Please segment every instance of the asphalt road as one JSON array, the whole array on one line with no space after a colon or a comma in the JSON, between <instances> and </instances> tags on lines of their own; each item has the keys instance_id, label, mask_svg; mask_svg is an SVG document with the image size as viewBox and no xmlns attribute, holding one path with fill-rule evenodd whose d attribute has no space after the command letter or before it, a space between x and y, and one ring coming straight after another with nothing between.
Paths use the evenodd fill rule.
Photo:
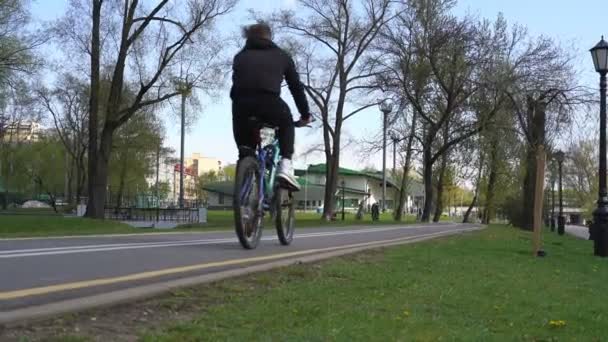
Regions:
<instances>
[{"instance_id":1,"label":"asphalt road","mask_svg":"<svg viewBox=\"0 0 608 342\"><path fill-rule=\"evenodd\" d=\"M209 281L290 264L300 261L311 261L368 248L411 242L479 229L476 225L444 224L377 227L298 229L292 245L287 247L279 245L273 229L266 228L264 237L256 250L249 251L241 248L233 232L181 233L171 234L143 234L124 236L106 236L0 240L0 324L23 319L118 302L162 292L174 287Z\"/></svg>"}]
</instances>

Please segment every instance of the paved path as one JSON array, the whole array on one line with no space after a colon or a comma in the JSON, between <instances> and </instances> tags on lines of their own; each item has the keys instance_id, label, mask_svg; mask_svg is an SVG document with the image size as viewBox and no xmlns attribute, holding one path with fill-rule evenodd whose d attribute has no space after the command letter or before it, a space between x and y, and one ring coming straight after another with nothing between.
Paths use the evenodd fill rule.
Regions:
<instances>
[{"instance_id":1,"label":"paved path","mask_svg":"<svg viewBox=\"0 0 608 342\"><path fill-rule=\"evenodd\" d=\"M317 260L358 250L394 244L406 243L479 229L477 225L445 224L418 225L346 228L321 228L297 230L293 245L287 247L279 245L273 230L266 228L266 235L256 250L250 251L241 248L233 232L220 232L169 234L147 234L143 235L0 240L0 323L47 315L133 299L156 294L172 288L288 265L296 262Z\"/></svg>"}]
</instances>

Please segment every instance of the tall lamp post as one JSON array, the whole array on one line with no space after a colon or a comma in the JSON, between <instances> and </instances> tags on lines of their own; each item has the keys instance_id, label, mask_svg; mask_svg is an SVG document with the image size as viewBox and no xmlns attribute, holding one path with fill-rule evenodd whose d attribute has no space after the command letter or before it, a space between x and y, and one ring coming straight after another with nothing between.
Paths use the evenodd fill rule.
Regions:
<instances>
[{"instance_id":1,"label":"tall lamp post","mask_svg":"<svg viewBox=\"0 0 608 342\"><path fill-rule=\"evenodd\" d=\"M184 163L185 139L185 123L186 101L187 97L191 94L193 85L189 81L187 76L185 80L179 79L174 80L174 84L176 91L180 93L181 97L181 122L180 157L180 170L179 193L179 207L182 208L184 207L184 179L185 167Z\"/></svg>"},{"instance_id":2,"label":"tall lamp post","mask_svg":"<svg viewBox=\"0 0 608 342\"><path fill-rule=\"evenodd\" d=\"M608 192L606 184L607 169L606 144L606 75L608 72L608 44L602 35L601 41L594 47L590 51L592 55L596 71L600 74L600 137L599 160L599 191L597 204L597 208L593 214L594 218L591 233L591 237L594 241L594 254L598 256L604 257L608 256L608 222Z\"/></svg>"},{"instance_id":3,"label":"tall lamp post","mask_svg":"<svg viewBox=\"0 0 608 342\"><path fill-rule=\"evenodd\" d=\"M558 183L559 203L558 229L558 235L564 235L565 231L565 219L563 209L563 187L562 178L563 162L565 158L565 153L562 151L557 151L555 154L555 158L558 163L558 175L559 179Z\"/></svg>"},{"instance_id":4,"label":"tall lamp post","mask_svg":"<svg viewBox=\"0 0 608 342\"><path fill-rule=\"evenodd\" d=\"M386 156L387 138L387 134L388 116L393 109L393 105L391 99L386 99L381 101L379 105L380 109L383 114L383 156L382 179L382 212L386 212Z\"/></svg>"}]
</instances>

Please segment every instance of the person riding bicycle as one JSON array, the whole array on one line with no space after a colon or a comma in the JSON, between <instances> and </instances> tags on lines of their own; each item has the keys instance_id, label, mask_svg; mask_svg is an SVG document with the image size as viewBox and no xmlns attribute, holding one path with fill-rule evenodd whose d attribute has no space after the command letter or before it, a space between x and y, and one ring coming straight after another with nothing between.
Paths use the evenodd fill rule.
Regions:
<instances>
[{"instance_id":1,"label":"person riding bicycle","mask_svg":"<svg viewBox=\"0 0 608 342\"><path fill-rule=\"evenodd\" d=\"M261 22L244 28L245 46L234 58L232 79L233 83L230 93L232 101L233 128L234 138L239 149L239 160L255 151L256 143L249 118L255 117L265 124L278 127L278 136L281 159L277 171L277 176L286 182L297 191L301 188L295 177L291 160L294 150L295 126L303 126L311 122L311 116L305 91L295 67L295 63L289 54L277 46L272 40L272 31L266 23ZM300 115L300 120L294 124L289 107L280 97L281 87L284 78L293 97Z\"/></svg>"}]
</instances>

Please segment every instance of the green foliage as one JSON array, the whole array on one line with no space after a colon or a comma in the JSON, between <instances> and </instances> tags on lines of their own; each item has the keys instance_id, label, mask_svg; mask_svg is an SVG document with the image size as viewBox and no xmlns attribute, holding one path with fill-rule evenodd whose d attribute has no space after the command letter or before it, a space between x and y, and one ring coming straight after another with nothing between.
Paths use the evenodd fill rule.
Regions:
<instances>
[{"instance_id":1,"label":"green foliage","mask_svg":"<svg viewBox=\"0 0 608 342\"><path fill-rule=\"evenodd\" d=\"M171 190L170 186L168 182L159 182L158 185L158 196L161 201L166 199L168 196ZM151 194L156 195L157 191L156 184L153 184L150 188L149 190Z\"/></svg>"},{"instance_id":2,"label":"green foliage","mask_svg":"<svg viewBox=\"0 0 608 342\"><path fill-rule=\"evenodd\" d=\"M134 195L148 191L148 186L146 181L146 177L155 174L156 162L156 154L161 140L159 124L154 115L148 112L141 112L136 115L124 125L117 130L113 141L113 151L110 162L109 185L112 193L116 196L130 194Z\"/></svg>"},{"instance_id":3,"label":"green foliage","mask_svg":"<svg viewBox=\"0 0 608 342\"><path fill-rule=\"evenodd\" d=\"M55 137L49 136L43 138L37 142L26 144L18 144L7 146L8 151L2 151L8 154L9 160L2 163L2 173L8 181L6 185L9 192L19 193L28 198L32 198L37 197L42 194L49 195L53 197L63 193L65 178L65 161L66 155L61 142Z\"/></svg>"}]
</instances>

